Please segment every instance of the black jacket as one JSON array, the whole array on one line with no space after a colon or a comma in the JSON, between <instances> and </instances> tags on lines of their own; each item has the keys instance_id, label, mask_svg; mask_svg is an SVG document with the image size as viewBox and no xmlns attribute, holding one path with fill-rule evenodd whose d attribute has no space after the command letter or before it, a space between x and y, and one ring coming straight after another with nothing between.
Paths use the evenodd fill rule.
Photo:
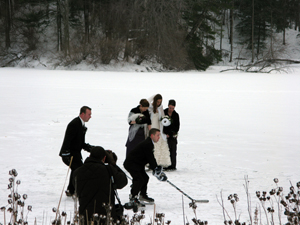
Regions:
<instances>
[{"instance_id":1,"label":"black jacket","mask_svg":"<svg viewBox=\"0 0 300 225\"><path fill-rule=\"evenodd\" d=\"M179 114L174 110L171 117L172 119L172 123L168 126L163 127L163 133L167 134L168 136L169 134L169 138L173 138L173 135L176 135L178 133L180 126ZM165 116L166 115L168 115L168 108L164 109Z\"/></svg>"},{"instance_id":2,"label":"black jacket","mask_svg":"<svg viewBox=\"0 0 300 225\"><path fill-rule=\"evenodd\" d=\"M68 124L63 142L59 155L63 157L64 156L73 156L73 160L80 160L82 159L81 150L84 149L89 152L91 147L90 145L85 143L85 136L87 129L86 127L83 127L82 123L79 117L76 117Z\"/></svg>"},{"instance_id":3,"label":"black jacket","mask_svg":"<svg viewBox=\"0 0 300 225\"><path fill-rule=\"evenodd\" d=\"M79 199L79 214L86 216L86 210L87 210L89 218L95 213L97 213L100 215L106 215L106 211L104 207L103 208L103 203L109 204L109 196L110 196L112 208L112 217L116 219L115 210L115 198L113 188L110 184L110 173L113 176L115 189L120 189L127 185L127 179L126 175L118 166L106 165L101 161L92 157L88 157L85 161L83 166L75 170L74 175L74 179L76 190L77 195ZM107 167L111 167L109 172Z\"/></svg>"},{"instance_id":4,"label":"black jacket","mask_svg":"<svg viewBox=\"0 0 300 225\"><path fill-rule=\"evenodd\" d=\"M129 153L124 162L124 167L127 169L132 169L137 170L144 169L145 165L149 163L151 169L153 170L157 167L157 163L154 156L153 151L154 149L154 145L151 138L149 137L140 143Z\"/></svg>"}]
</instances>

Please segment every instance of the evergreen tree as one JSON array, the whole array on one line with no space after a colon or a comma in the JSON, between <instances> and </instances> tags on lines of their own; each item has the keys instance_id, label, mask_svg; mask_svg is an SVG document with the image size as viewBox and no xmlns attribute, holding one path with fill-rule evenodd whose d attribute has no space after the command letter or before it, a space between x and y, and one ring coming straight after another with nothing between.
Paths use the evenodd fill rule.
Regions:
<instances>
[{"instance_id":1,"label":"evergreen tree","mask_svg":"<svg viewBox=\"0 0 300 225\"><path fill-rule=\"evenodd\" d=\"M219 6L219 1L193 0L187 0L187 5L189 6L183 14L183 18L186 22L189 31L185 39L184 44L186 47L190 58L193 62L196 69L201 70L206 70L210 65L221 60L220 50L215 49L214 43L215 37L216 32L212 28L214 24L220 25L221 21L218 17L220 10Z\"/></svg>"}]
</instances>

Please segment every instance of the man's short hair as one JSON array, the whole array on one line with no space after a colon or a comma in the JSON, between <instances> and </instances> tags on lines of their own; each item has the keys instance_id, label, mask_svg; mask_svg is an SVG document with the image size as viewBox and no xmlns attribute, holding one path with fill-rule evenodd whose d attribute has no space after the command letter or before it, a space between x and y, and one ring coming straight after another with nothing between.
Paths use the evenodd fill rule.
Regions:
<instances>
[{"instance_id":1,"label":"man's short hair","mask_svg":"<svg viewBox=\"0 0 300 225\"><path fill-rule=\"evenodd\" d=\"M87 106L83 106L82 108L81 106L80 112L81 113L79 114L86 113L87 108L89 110L91 110L91 108Z\"/></svg>"},{"instance_id":2,"label":"man's short hair","mask_svg":"<svg viewBox=\"0 0 300 225\"><path fill-rule=\"evenodd\" d=\"M176 101L173 99L169 100L168 106L169 105L171 105L175 107L176 105Z\"/></svg>"},{"instance_id":3,"label":"man's short hair","mask_svg":"<svg viewBox=\"0 0 300 225\"><path fill-rule=\"evenodd\" d=\"M152 128L151 130L150 128L149 135L150 138L152 134L154 135L157 133L155 132L160 132L160 130L156 128Z\"/></svg>"}]
</instances>

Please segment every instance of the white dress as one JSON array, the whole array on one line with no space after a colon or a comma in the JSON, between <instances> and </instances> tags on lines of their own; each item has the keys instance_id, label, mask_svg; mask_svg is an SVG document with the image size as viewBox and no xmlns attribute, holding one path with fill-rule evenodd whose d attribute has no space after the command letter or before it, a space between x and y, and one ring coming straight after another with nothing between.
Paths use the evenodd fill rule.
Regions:
<instances>
[{"instance_id":1,"label":"white dress","mask_svg":"<svg viewBox=\"0 0 300 225\"><path fill-rule=\"evenodd\" d=\"M159 141L156 143L154 143L154 156L159 166L167 167L171 165L170 153L168 145L166 136L163 132L163 126L161 123L161 119L164 115L163 107L164 106L160 105L157 110L159 112L154 113L153 110L152 104L151 103L148 109L150 114L151 122L151 128L156 128L160 130L161 131L161 135ZM152 102L154 98L150 99L149 103Z\"/></svg>"}]
</instances>

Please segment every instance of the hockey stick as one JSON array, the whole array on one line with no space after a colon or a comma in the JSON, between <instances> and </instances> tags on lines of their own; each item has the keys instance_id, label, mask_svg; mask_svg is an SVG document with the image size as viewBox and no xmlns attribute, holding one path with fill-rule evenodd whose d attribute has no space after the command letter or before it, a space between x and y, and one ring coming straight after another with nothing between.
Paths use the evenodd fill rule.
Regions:
<instances>
[{"instance_id":1,"label":"hockey stick","mask_svg":"<svg viewBox=\"0 0 300 225\"><path fill-rule=\"evenodd\" d=\"M204 203L208 203L210 201L208 200L196 200L192 198L188 195L185 193L175 185L171 182L168 180L166 180L168 183L174 187L184 195L194 202ZM131 180L133 179L129 176L123 171L130 180Z\"/></svg>"},{"instance_id":2,"label":"hockey stick","mask_svg":"<svg viewBox=\"0 0 300 225\"><path fill-rule=\"evenodd\" d=\"M174 187L180 192L194 202L204 203L208 203L210 201L208 200L196 200L192 198L184 192L171 182L168 180L167 181L168 183Z\"/></svg>"}]
</instances>

